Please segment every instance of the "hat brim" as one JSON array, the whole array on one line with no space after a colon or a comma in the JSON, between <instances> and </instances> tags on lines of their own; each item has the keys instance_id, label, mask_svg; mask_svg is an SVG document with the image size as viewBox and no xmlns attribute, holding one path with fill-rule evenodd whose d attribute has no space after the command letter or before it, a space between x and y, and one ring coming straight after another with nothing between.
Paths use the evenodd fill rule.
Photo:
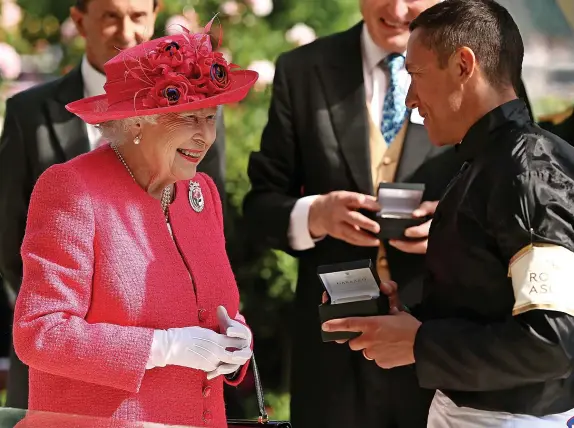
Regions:
<instances>
[{"instance_id":1,"label":"hat brim","mask_svg":"<svg viewBox=\"0 0 574 428\"><path fill-rule=\"evenodd\" d=\"M85 98L66 105L67 110L81 118L84 122L94 125L113 120L125 119L130 117L182 112L203 109L241 101L247 94L258 78L258 73L251 70L243 70L230 72L230 86L222 93L201 100L188 103L156 108L143 108L141 97L133 101L124 101L110 106L106 95Z\"/></svg>"}]
</instances>

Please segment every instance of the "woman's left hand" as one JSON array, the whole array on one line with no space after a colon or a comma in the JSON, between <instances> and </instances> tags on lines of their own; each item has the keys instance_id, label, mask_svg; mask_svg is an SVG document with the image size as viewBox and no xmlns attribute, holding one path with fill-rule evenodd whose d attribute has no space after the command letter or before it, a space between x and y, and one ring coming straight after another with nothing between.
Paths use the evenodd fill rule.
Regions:
<instances>
[{"instance_id":1,"label":"woman's left hand","mask_svg":"<svg viewBox=\"0 0 574 428\"><path fill-rule=\"evenodd\" d=\"M221 364L221 365L216 368L216 369L212 371L207 373L207 380L211 380L221 375L226 375L233 374L240 370L241 366L242 365L232 364Z\"/></svg>"},{"instance_id":2,"label":"woman's left hand","mask_svg":"<svg viewBox=\"0 0 574 428\"><path fill-rule=\"evenodd\" d=\"M227 310L222 306L217 307L217 314L220 326L220 333L228 336L245 340L246 346L244 347L251 347L252 337L252 333L248 327L235 319L231 319L228 315ZM207 374L207 379L210 380L222 375L227 375L236 373L242 366L238 364L229 364L225 363L220 365L214 370ZM240 317L239 313L236 318Z\"/></svg>"},{"instance_id":3,"label":"woman's left hand","mask_svg":"<svg viewBox=\"0 0 574 428\"><path fill-rule=\"evenodd\" d=\"M252 334L249 328L244 324L240 322L235 319L231 319L228 314L226 308L223 306L219 306L217 309L217 314L219 322L220 328L220 333L235 338L244 339L246 344L245 347L251 347L252 339Z\"/></svg>"}]
</instances>

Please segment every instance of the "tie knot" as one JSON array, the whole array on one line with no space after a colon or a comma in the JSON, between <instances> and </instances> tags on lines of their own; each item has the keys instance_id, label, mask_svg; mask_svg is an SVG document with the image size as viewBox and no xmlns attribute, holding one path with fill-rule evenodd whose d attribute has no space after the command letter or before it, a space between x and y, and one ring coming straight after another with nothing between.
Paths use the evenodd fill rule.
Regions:
<instances>
[{"instance_id":1,"label":"tie knot","mask_svg":"<svg viewBox=\"0 0 574 428\"><path fill-rule=\"evenodd\" d=\"M404 65L405 61L405 59L403 55L397 53L393 53L388 55L388 56L384 58L383 63L387 66L389 70L392 75L396 74Z\"/></svg>"}]
</instances>

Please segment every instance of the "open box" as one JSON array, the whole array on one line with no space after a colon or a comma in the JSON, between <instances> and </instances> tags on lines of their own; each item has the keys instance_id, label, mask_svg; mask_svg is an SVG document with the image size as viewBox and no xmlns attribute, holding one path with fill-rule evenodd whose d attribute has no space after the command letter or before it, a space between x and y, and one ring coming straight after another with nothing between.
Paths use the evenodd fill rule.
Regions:
<instances>
[{"instance_id":1,"label":"open box","mask_svg":"<svg viewBox=\"0 0 574 428\"><path fill-rule=\"evenodd\" d=\"M380 183L378 190L378 202L382 208L376 215L376 220L379 224L381 229L377 237L383 239L389 239L412 240L412 238L404 237L404 231L408 228L419 225L427 221L428 217L413 217L412 213L420 206L425 188L425 185L420 183Z\"/></svg>"},{"instance_id":2,"label":"open box","mask_svg":"<svg viewBox=\"0 0 574 428\"><path fill-rule=\"evenodd\" d=\"M380 292L379 280L370 258L358 261L318 266L317 273L327 293L328 301L319 306L319 312L321 324L329 320L351 317L384 315L389 313L389 304L387 296ZM326 332L321 330L323 342L347 339L351 339L361 334L357 332Z\"/></svg>"}]
</instances>

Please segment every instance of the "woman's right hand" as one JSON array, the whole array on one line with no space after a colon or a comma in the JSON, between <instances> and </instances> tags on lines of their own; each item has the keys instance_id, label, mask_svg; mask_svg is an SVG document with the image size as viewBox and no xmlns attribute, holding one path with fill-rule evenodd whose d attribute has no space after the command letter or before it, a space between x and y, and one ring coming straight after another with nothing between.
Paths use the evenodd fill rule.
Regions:
<instances>
[{"instance_id":1,"label":"woman's right hand","mask_svg":"<svg viewBox=\"0 0 574 428\"><path fill-rule=\"evenodd\" d=\"M209 372L216 370L221 364L243 365L251 358L252 352L246 339L226 336L209 329L198 327L187 327L183 328L173 328L166 330L155 330L150 358L147 368L158 367L163 367L167 365L176 365Z\"/></svg>"}]
</instances>

